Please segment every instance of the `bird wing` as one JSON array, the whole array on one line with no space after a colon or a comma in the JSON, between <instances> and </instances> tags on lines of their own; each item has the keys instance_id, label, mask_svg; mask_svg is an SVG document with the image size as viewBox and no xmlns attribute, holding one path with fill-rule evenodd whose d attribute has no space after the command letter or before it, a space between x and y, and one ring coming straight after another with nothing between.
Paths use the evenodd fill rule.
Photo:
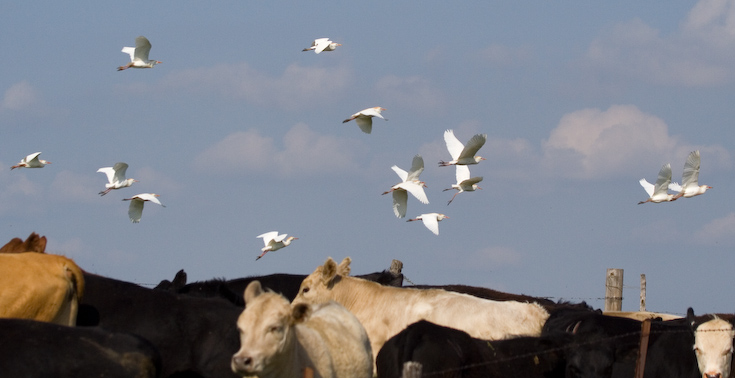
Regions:
<instances>
[{"instance_id":1,"label":"bird wing","mask_svg":"<svg viewBox=\"0 0 735 378\"><path fill-rule=\"evenodd\" d=\"M408 180L408 172L407 172L404 170L395 165L390 168L399 176L403 183L404 182Z\"/></svg>"},{"instance_id":2,"label":"bird wing","mask_svg":"<svg viewBox=\"0 0 735 378\"><path fill-rule=\"evenodd\" d=\"M436 214L431 213L433 214L423 214L422 216L422 220L426 228L436 235L440 235L439 234L438 222Z\"/></svg>"},{"instance_id":3,"label":"bird wing","mask_svg":"<svg viewBox=\"0 0 735 378\"><path fill-rule=\"evenodd\" d=\"M418 180L420 175L424 169L424 161L421 155L418 154L413 157L411 169L407 177L404 181L408 180L409 181Z\"/></svg>"},{"instance_id":4,"label":"bird wing","mask_svg":"<svg viewBox=\"0 0 735 378\"><path fill-rule=\"evenodd\" d=\"M110 173L109 175L108 173L108 179L110 183L117 182L122 183L126 178L126 171L129 165L123 162L117 162L112 168L112 169L114 173L111 181Z\"/></svg>"},{"instance_id":5,"label":"bird wing","mask_svg":"<svg viewBox=\"0 0 735 378\"><path fill-rule=\"evenodd\" d=\"M682 186L675 182L671 182L669 185L668 189L677 192L681 192L683 188L682 187Z\"/></svg>"},{"instance_id":6,"label":"bird wing","mask_svg":"<svg viewBox=\"0 0 735 378\"><path fill-rule=\"evenodd\" d=\"M649 196L650 197L652 197L654 192L654 185L650 183L644 178L639 181L639 182L641 186L642 186Z\"/></svg>"},{"instance_id":7,"label":"bird wing","mask_svg":"<svg viewBox=\"0 0 735 378\"><path fill-rule=\"evenodd\" d=\"M287 234L283 233L285 234L282 234L278 235L273 238L273 242L282 242L285 238L286 240Z\"/></svg>"},{"instance_id":8,"label":"bird wing","mask_svg":"<svg viewBox=\"0 0 735 378\"><path fill-rule=\"evenodd\" d=\"M484 177L480 176L476 176L478 177L473 177L462 182L461 184L463 184L471 187L472 186L482 181Z\"/></svg>"},{"instance_id":9,"label":"bird wing","mask_svg":"<svg viewBox=\"0 0 735 378\"><path fill-rule=\"evenodd\" d=\"M142 212L144 207L144 200L133 198L130 202L128 213L131 222L135 223L139 223L142 216Z\"/></svg>"},{"instance_id":10,"label":"bird wing","mask_svg":"<svg viewBox=\"0 0 735 378\"><path fill-rule=\"evenodd\" d=\"M375 108L370 108L362 110L358 113L368 117L378 117L383 119L385 118L381 115L381 111Z\"/></svg>"},{"instance_id":11,"label":"bird wing","mask_svg":"<svg viewBox=\"0 0 735 378\"><path fill-rule=\"evenodd\" d=\"M270 231L272 232L267 232L257 236L256 238L263 238L264 243L265 247L269 245L270 241L274 240L278 235L278 231Z\"/></svg>"},{"instance_id":12,"label":"bird wing","mask_svg":"<svg viewBox=\"0 0 735 378\"><path fill-rule=\"evenodd\" d=\"M470 171L468 166L464 165L456 165L456 181L458 185L464 181L470 179Z\"/></svg>"},{"instance_id":13,"label":"bird wing","mask_svg":"<svg viewBox=\"0 0 735 378\"><path fill-rule=\"evenodd\" d=\"M40 164L40 162L38 160L39 156L41 153L42 152L38 152L31 154L27 155L25 159L24 159L27 164L31 164L31 163L33 160L35 164L36 163Z\"/></svg>"},{"instance_id":14,"label":"bird wing","mask_svg":"<svg viewBox=\"0 0 735 378\"><path fill-rule=\"evenodd\" d=\"M133 47L123 47L122 52L130 55L130 58L131 62L135 60L135 48Z\"/></svg>"},{"instance_id":15,"label":"bird wing","mask_svg":"<svg viewBox=\"0 0 735 378\"><path fill-rule=\"evenodd\" d=\"M468 142L464 147L460 154L460 159L465 158L471 158L475 156L477 152L485 143L487 138L487 134L475 134Z\"/></svg>"},{"instance_id":16,"label":"bird wing","mask_svg":"<svg viewBox=\"0 0 735 378\"><path fill-rule=\"evenodd\" d=\"M690 153L686 161L685 166L683 171L682 182L682 187L694 186L698 186L698 177L700 166L700 158L699 149Z\"/></svg>"},{"instance_id":17,"label":"bird wing","mask_svg":"<svg viewBox=\"0 0 735 378\"><path fill-rule=\"evenodd\" d=\"M416 183L412 181L402 183L398 186L404 189L410 193L421 202L427 205L429 202L422 185Z\"/></svg>"},{"instance_id":18,"label":"bird wing","mask_svg":"<svg viewBox=\"0 0 735 378\"><path fill-rule=\"evenodd\" d=\"M667 193L668 189L671 179L672 173L670 163L666 163L661 169L658 176L655 186L654 193Z\"/></svg>"},{"instance_id":19,"label":"bird wing","mask_svg":"<svg viewBox=\"0 0 735 378\"><path fill-rule=\"evenodd\" d=\"M158 199L154 194L150 193L142 193L132 197L134 198L138 198L143 201L149 201L151 202L159 205L165 207Z\"/></svg>"},{"instance_id":20,"label":"bird wing","mask_svg":"<svg viewBox=\"0 0 735 378\"><path fill-rule=\"evenodd\" d=\"M314 49L316 54L318 54L323 51L330 45L331 41L327 38L321 38L314 41Z\"/></svg>"},{"instance_id":21,"label":"bird wing","mask_svg":"<svg viewBox=\"0 0 735 378\"><path fill-rule=\"evenodd\" d=\"M115 172L113 168L114 167L104 167L97 170L98 173L105 173L107 177L108 183L112 184L114 181Z\"/></svg>"},{"instance_id":22,"label":"bird wing","mask_svg":"<svg viewBox=\"0 0 735 378\"><path fill-rule=\"evenodd\" d=\"M140 36L135 39L136 45L134 53L134 60L140 60L143 62L148 62L148 58L151 47L151 45L147 38L143 36Z\"/></svg>"},{"instance_id":23,"label":"bird wing","mask_svg":"<svg viewBox=\"0 0 735 378\"><path fill-rule=\"evenodd\" d=\"M357 124L364 133L370 134L372 129L372 118L370 117L363 117L357 116L355 120Z\"/></svg>"},{"instance_id":24,"label":"bird wing","mask_svg":"<svg viewBox=\"0 0 735 378\"><path fill-rule=\"evenodd\" d=\"M453 160L457 160L464 148L464 145L457 139L452 130L446 130L444 134L444 139L448 150Z\"/></svg>"},{"instance_id":25,"label":"bird wing","mask_svg":"<svg viewBox=\"0 0 735 378\"><path fill-rule=\"evenodd\" d=\"M399 189L395 189L397 190L393 190L393 206L394 214L399 218L404 218L406 214L407 206L407 191Z\"/></svg>"}]
</instances>

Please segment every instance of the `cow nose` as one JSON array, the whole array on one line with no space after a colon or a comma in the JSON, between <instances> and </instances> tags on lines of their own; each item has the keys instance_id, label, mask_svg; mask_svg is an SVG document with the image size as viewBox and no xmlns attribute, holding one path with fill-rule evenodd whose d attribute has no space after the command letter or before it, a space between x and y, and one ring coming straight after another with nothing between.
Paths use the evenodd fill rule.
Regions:
<instances>
[{"instance_id":1,"label":"cow nose","mask_svg":"<svg viewBox=\"0 0 735 378\"><path fill-rule=\"evenodd\" d=\"M251 367L253 361L251 357L233 356L232 361L234 366L235 366L239 369L246 369L250 367Z\"/></svg>"},{"instance_id":2,"label":"cow nose","mask_svg":"<svg viewBox=\"0 0 735 378\"><path fill-rule=\"evenodd\" d=\"M705 373L705 378L721 378L721 374L719 373Z\"/></svg>"}]
</instances>

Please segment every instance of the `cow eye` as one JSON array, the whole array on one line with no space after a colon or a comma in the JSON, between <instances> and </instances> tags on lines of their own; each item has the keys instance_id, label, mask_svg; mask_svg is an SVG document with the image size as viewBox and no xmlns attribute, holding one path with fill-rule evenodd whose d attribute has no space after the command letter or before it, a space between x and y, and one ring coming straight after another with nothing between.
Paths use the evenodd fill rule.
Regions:
<instances>
[{"instance_id":1,"label":"cow eye","mask_svg":"<svg viewBox=\"0 0 735 378\"><path fill-rule=\"evenodd\" d=\"M308 287L304 287L306 288L303 288L302 293L307 293L310 289Z\"/></svg>"}]
</instances>

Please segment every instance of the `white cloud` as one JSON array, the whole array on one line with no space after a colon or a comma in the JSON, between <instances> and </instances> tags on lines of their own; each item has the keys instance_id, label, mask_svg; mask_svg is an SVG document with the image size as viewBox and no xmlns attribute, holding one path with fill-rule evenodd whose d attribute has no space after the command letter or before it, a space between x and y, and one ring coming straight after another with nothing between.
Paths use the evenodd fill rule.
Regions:
<instances>
[{"instance_id":1,"label":"white cloud","mask_svg":"<svg viewBox=\"0 0 735 378\"><path fill-rule=\"evenodd\" d=\"M731 53L735 47L735 0L701 0L690 12L677 31L668 35L663 35L656 29L637 19L613 27L593 41L590 45L583 60L585 65L598 72L605 72L663 85L700 86L722 85L735 80L735 72L731 68L735 62L735 56Z\"/></svg>"},{"instance_id":2,"label":"white cloud","mask_svg":"<svg viewBox=\"0 0 735 378\"><path fill-rule=\"evenodd\" d=\"M349 172L357 169L356 156L364 153L365 149L360 142L350 139L318 134L305 124L299 123L294 126L283 136L283 148L276 147L273 138L263 136L255 129L231 134L213 146L205 150L195 158L194 165L196 170L232 174L251 172L264 172L282 176L292 176Z\"/></svg>"},{"instance_id":3,"label":"white cloud","mask_svg":"<svg viewBox=\"0 0 735 378\"><path fill-rule=\"evenodd\" d=\"M196 68L176 71L167 75L159 82L151 85L169 91L183 91L203 96L217 95L228 99L243 100L258 105L290 109L303 109L332 99L347 89L352 80L351 72L346 67L304 67L298 64L290 64L279 77L270 76L251 67L245 63L237 64L222 64L210 67ZM138 84L127 86L127 90L136 92L149 91L150 84Z\"/></svg>"},{"instance_id":4,"label":"white cloud","mask_svg":"<svg viewBox=\"0 0 735 378\"><path fill-rule=\"evenodd\" d=\"M401 77L393 75L389 75L379 80L376 85L376 89L382 98L383 98L391 105L378 105L388 107L394 106L405 111L411 110L432 115L438 114L444 111L446 104L446 100L441 92L432 85L430 81L419 76Z\"/></svg>"},{"instance_id":5,"label":"white cloud","mask_svg":"<svg viewBox=\"0 0 735 378\"><path fill-rule=\"evenodd\" d=\"M0 110L21 110L29 107L37 101L38 96L36 91L27 81L22 81L13 85L6 90L0 103Z\"/></svg>"},{"instance_id":6,"label":"white cloud","mask_svg":"<svg viewBox=\"0 0 735 378\"><path fill-rule=\"evenodd\" d=\"M691 150L699 149L709 161L710 167L730 167L731 161L728 151L719 146L695 146L687 144L677 137L670 135L666 123L658 117L643 112L633 105L614 105L604 111L597 109L584 109L564 115L555 129L551 131L549 138L543 144L543 164L551 174L581 179L594 179L609 178L622 175L639 174L641 165L670 162L673 167L683 166L686 157ZM660 166L656 165L648 169L655 172L648 174L653 176Z\"/></svg>"},{"instance_id":7,"label":"white cloud","mask_svg":"<svg viewBox=\"0 0 735 378\"><path fill-rule=\"evenodd\" d=\"M724 217L712 220L707 224L705 225L694 234L694 240L705 245L731 245L735 244L735 233L732 232L735 230L735 213L730 213Z\"/></svg>"}]
</instances>

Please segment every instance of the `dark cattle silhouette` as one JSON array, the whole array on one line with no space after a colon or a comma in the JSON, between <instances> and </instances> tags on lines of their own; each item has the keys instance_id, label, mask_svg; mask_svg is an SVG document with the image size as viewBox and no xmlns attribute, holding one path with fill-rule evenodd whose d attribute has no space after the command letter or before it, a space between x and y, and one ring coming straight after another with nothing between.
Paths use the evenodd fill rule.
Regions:
<instances>
[{"instance_id":1,"label":"dark cattle silhouette","mask_svg":"<svg viewBox=\"0 0 735 378\"><path fill-rule=\"evenodd\" d=\"M509 377L542 378L586 377L591 378L609 377L612 361L602 361L596 358L599 352L596 348L577 344L575 335L564 333L540 337L520 337L501 340L484 340L473 338L465 332L422 320L412 324L386 342L378 354L376 363L378 378L400 378L403 364L409 361L419 362L422 366L422 374L426 376L445 378L505 378Z\"/></svg>"},{"instance_id":2,"label":"dark cattle silhouette","mask_svg":"<svg viewBox=\"0 0 735 378\"><path fill-rule=\"evenodd\" d=\"M0 319L0 371L4 377L62 377L151 378L158 377L160 372L160 358L157 351L148 341L132 334L114 333L95 327L72 327L21 319Z\"/></svg>"},{"instance_id":3,"label":"dark cattle silhouette","mask_svg":"<svg viewBox=\"0 0 735 378\"><path fill-rule=\"evenodd\" d=\"M230 369L230 358L239 348L238 334L235 321L243 310L219 298L199 298L177 295L165 291L148 289L135 284L92 274L85 273L87 288L79 312L77 325L82 326L98 326L117 332L131 332L147 339L157 348L161 356L163 377L237 377Z\"/></svg>"}]
</instances>

